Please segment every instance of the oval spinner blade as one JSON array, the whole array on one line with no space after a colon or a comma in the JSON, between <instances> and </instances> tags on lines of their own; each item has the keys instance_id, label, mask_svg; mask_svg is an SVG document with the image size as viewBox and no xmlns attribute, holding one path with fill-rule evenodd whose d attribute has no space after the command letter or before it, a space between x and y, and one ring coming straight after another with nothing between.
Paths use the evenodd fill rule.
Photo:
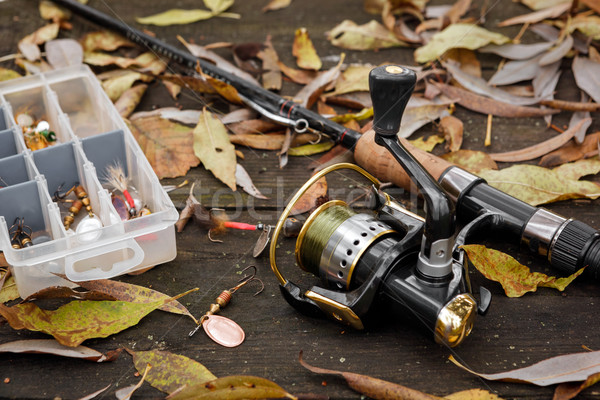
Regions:
<instances>
[{"instance_id":1,"label":"oval spinner blade","mask_svg":"<svg viewBox=\"0 0 600 400\"><path fill-rule=\"evenodd\" d=\"M231 319L217 315L211 315L203 322L202 326L206 333L212 340L221 345L227 347L235 347L240 345L245 339L245 333L241 327Z\"/></svg>"}]
</instances>

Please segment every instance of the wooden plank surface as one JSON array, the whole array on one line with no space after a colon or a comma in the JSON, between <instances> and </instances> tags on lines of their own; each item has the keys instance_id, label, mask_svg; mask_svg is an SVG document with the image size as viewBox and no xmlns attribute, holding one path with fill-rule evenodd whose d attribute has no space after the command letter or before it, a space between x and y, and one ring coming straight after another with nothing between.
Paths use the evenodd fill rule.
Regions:
<instances>
[{"instance_id":1,"label":"wooden plank surface","mask_svg":"<svg viewBox=\"0 0 600 400\"><path fill-rule=\"evenodd\" d=\"M503 398L546 399L552 397L553 387L540 388L519 384L485 382L453 366L446 358L451 354L474 370L493 373L529 365L551 356L582 351L582 346L600 350L596 310L600 302L597 283L577 280L563 294L545 288L519 299L506 299L499 285L485 280L475 271L470 274L477 295L481 284L493 291L494 299L488 315L478 318L471 336L458 348L451 350L434 344L430 332L420 331L408 317L391 315L382 309L383 316L362 332L351 330L327 320L316 320L300 315L283 300L266 256L253 260L251 252L258 235L254 232L230 232L222 237L223 243L211 243L203 232L192 225L177 236L178 258L139 276L126 276L121 279L174 295L196 286L201 290L181 299L194 315L202 315L221 291L234 285L244 267L255 264L265 285L264 292L253 298L252 287L239 291L223 314L243 326L247 340L239 348L229 349L216 345L201 332L191 339L187 335L194 325L189 319L161 312L152 313L133 328L101 340L89 340L84 344L101 351L124 347L136 350L163 349L199 360L216 375L248 374L270 378L292 393L326 395L336 399L361 397L339 380L317 376L303 369L297 361L299 351L303 349L307 362L323 367L367 374L440 396L471 388L489 389ZM217 41L262 42L269 33L283 63L294 65L290 49L295 28L306 26L320 55L333 66L342 50L329 45L323 34L345 18L361 24L377 17L364 13L361 0L296 0L285 10L264 14L260 10L267 2L238 0L231 10L242 15L240 21L220 18L189 25L151 28L161 38L177 46L176 34L203 45ZM1 354L0 359L0 398L77 398L112 383L109 393L138 381L128 354L111 363L99 364L50 356ZM242 148L245 158L241 162L269 200L258 200L226 188L201 167L192 169L185 178L200 182L196 192L206 206L223 207L240 221L274 223L284 203L311 174L307 167L314 157L292 157L288 166L280 171L276 153ZM7 0L0 3L0 55L15 53L18 40L42 25L35 0ZM519 149L553 135L540 119L494 118L492 152ZM138 27L133 17L152 14L171 7L198 8L198 1L186 0L169 3L153 0L110 1L90 0L88 4ZM402 48L375 52L346 51L347 62L379 64L385 61L412 64L412 50ZM548 206L555 211L599 227L598 201L578 200ZM456 115L465 122L465 148L482 150L486 118L458 107ZM507 0L490 3L485 25L513 37L519 27L496 29L495 23L528 10L523 6ZM282 270L292 279L307 285L316 282L293 267L293 242L284 240L278 252ZM140 108L145 109L174 105L163 87L153 83ZM507 251L538 271L551 273L540 260L523 253L514 246L493 242L494 246ZM19 339L42 338L47 336L4 326L0 326L0 344ZM567 70L557 92L560 99L577 100L572 77ZM202 108L205 100L187 91L177 101L183 108ZM74 31L62 35L76 37L97 28L79 18L73 18ZM158 398L163 395L146 383L133 397ZM176 206L181 208L189 189L184 187L170 194ZM489 77L500 59L490 56L481 58ZM600 398L600 389L592 386L580 398ZM397 189L394 193L414 208L419 203ZM563 112L554 119L560 125L567 123L570 116ZM283 94L291 95L299 88L287 82ZM435 128L427 126L418 135L430 135ZM163 184L179 183L183 179L166 179ZM337 185L353 184L351 180ZM568 70L569 60L562 66Z\"/></svg>"}]
</instances>

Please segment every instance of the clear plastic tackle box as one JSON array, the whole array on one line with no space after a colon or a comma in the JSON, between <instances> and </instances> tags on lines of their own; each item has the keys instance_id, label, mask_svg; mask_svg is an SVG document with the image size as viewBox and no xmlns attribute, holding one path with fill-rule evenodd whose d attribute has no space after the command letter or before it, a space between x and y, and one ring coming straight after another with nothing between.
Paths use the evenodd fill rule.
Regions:
<instances>
[{"instance_id":1,"label":"clear plastic tackle box","mask_svg":"<svg viewBox=\"0 0 600 400\"><path fill-rule=\"evenodd\" d=\"M178 218L178 213L130 131L93 74L87 66L81 65L16 79L0 83L0 245L17 283L20 295L24 298L44 288L52 286L76 286L70 282L108 278L149 267L172 260L176 255L174 224ZM69 207L55 199L56 190L81 185L86 190L94 213L103 224L100 228L78 233L65 228L63 221ZM132 219L123 219L113 204L112 194L106 187L106 171L110 165L120 165L138 198L151 213ZM56 141L50 146L33 151L26 147L22 128L16 122L14 117L25 110L39 120L45 120L56 136ZM11 245L16 221L25 226L32 239L32 246L15 249ZM80 214L87 214L84 208Z\"/></svg>"}]
</instances>

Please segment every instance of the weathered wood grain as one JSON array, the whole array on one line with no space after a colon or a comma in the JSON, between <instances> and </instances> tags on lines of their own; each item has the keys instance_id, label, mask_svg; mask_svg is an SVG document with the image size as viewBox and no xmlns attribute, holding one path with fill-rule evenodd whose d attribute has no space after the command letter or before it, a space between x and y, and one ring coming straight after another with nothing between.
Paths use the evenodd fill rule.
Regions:
<instances>
[{"instance_id":1,"label":"weathered wood grain","mask_svg":"<svg viewBox=\"0 0 600 400\"><path fill-rule=\"evenodd\" d=\"M437 395L473 388L489 389L504 398L550 399L553 389L506 383L487 383L467 374L445 360L451 354L476 371L495 372L525 366L551 356L581 351L582 344L596 350L600 348L596 310L598 306L598 284L578 279L562 294L545 288L516 300L504 297L499 284L485 281L475 270L470 273L476 294L482 284L493 292L494 299L488 315L477 319L472 335L458 348L451 351L433 343L430 332L421 332L409 318L386 315L385 307L381 307L382 316L361 333L325 320L315 320L300 315L283 300L266 257L255 260L251 255L257 233L230 232L222 237L224 244L211 243L199 228L190 225L177 236L178 258L139 276L126 276L121 279L175 295L196 286L201 290L180 300L199 317L222 290L233 286L240 277L239 272L248 265L256 265L265 284L265 292L252 298L252 287L241 290L222 314L238 322L246 330L246 342L238 348L228 349L216 345L201 332L191 339L186 335L193 327L188 318L154 311L137 326L107 339L87 341L86 345L104 351L123 346L137 350L164 349L202 361L215 375L248 374L270 378L294 394L315 393L337 399L361 397L338 380L319 377L301 368L296 359L300 350L312 365L367 374ZM330 46L323 34L345 18L364 23L375 17L364 13L361 0L297 0L286 10L264 14L259 11L267 1L237 1L231 11L241 13L241 20L216 19L185 26L149 27L158 37L178 46L176 34L198 43L263 41L269 33L283 63L294 65L291 49L294 29L306 26L321 57L347 53L347 62L379 64L385 62L412 64L412 50L396 49L367 52L346 51ZM0 398L77 398L112 383L108 397L117 389L139 381L128 355L124 354L114 363L98 364L49 356L0 354ZM185 178L198 182L196 194L206 206L227 208L227 212L240 221L275 223L278 210L311 174L306 168L314 157L292 157L287 167L280 171L276 153L242 148L245 159L240 161L269 200L254 200L241 192L232 192L201 167L192 169ZM42 25L35 0L6 0L0 3L0 55L15 53L18 40ZM507 151L527 147L555 134L546 128L542 119L494 118L490 151ZM136 26L134 17L153 14L171 7L188 8L198 7L199 1L185 0L169 3L153 0L110 1L92 0L88 4ZM487 118L457 107L456 115L465 122L465 148L482 150ZM509 1L485 2L490 6L485 25L513 37L518 33L518 27L495 29L496 22L527 11L525 7ZM597 201L581 200L548 206L554 211L600 226ZM306 287L317 282L294 267L292 242L286 239L278 251L281 270ZM161 85L153 84L146 95L140 109L174 105ZM517 255L520 260L538 271L551 273L539 259L519 252L518 247L495 241L488 244ZM0 327L0 342L45 337L41 334L13 330L5 324ZM578 98L570 73L566 72L558 88L557 98L574 100ZM200 108L206 100L192 93L184 92L177 103L185 108ZM78 37L95 27L75 16L73 31L64 36ZM496 56L480 57L487 77L491 76L499 60ZM134 397L161 398L161 393L144 383ZM189 190L187 186L170 194L177 207L181 207ZM580 398L600 398L600 391L592 386ZM286 81L283 93L290 96L300 88ZM397 190L393 193L416 207L419 202ZM567 124L569 115L563 112L554 118L558 125ZM337 186L356 185L350 178L334 182ZM435 129L428 125L418 135L430 135ZM164 184L180 183L184 178L164 180ZM593 127L600 130L600 124L595 118ZM571 61L565 61L563 67L567 70Z\"/></svg>"}]
</instances>

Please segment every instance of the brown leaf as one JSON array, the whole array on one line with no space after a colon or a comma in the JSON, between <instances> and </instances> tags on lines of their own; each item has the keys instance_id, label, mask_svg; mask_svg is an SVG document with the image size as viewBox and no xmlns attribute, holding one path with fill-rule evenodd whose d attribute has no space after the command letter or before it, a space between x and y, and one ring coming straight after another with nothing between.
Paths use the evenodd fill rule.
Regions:
<instances>
[{"instance_id":1,"label":"brown leaf","mask_svg":"<svg viewBox=\"0 0 600 400\"><path fill-rule=\"evenodd\" d=\"M77 282L78 285L88 290L108 295L117 300L138 303L149 303L157 301L164 301L164 304L159 307L160 310L176 314L184 315L189 317L196 322L196 320L190 312L178 301L167 295L149 288L133 284L105 279Z\"/></svg>"},{"instance_id":2,"label":"brown leaf","mask_svg":"<svg viewBox=\"0 0 600 400\"><path fill-rule=\"evenodd\" d=\"M468 11L471 5L471 0L459 0L454 3L450 9L445 15L450 21L450 23L457 23L462 16Z\"/></svg>"},{"instance_id":3,"label":"brown leaf","mask_svg":"<svg viewBox=\"0 0 600 400\"><path fill-rule=\"evenodd\" d=\"M309 109L313 105L329 84L337 79L340 73L341 67L346 56L342 53L338 64L320 75L303 88L296 94L295 99L298 99L301 105Z\"/></svg>"},{"instance_id":4,"label":"brown leaf","mask_svg":"<svg viewBox=\"0 0 600 400\"><path fill-rule=\"evenodd\" d=\"M110 295L96 291L83 292L74 290L68 287L60 286L52 286L40 290L32 294L22 301L25 302L30 302L42 299L63 299L92 300L98 301L103 300L110 300L108 301L116 300L116 298Z\"/></svg>"},{"instance_id":5,"label":"brown leaf","mask_svg":"<svg viewBox=\"0 0 600 400\"><path fill-rule=\"evenodd\" d=\"M112 31L106 30L100 31L87 33L81 40L82 46L85 52L90 52L98 50L113 51L121 47L133 47L134 45L131 41Z\"/></svg>"},{"instance_id":6,"label":"brown leaf","mask_svg":"<svg viewBox=\"0 0 600 400\"><path fill-rule=\"evenodd\" d=\"M498 396L485 390L477 389L468 390L457 392L444 397L444 399L451 400L503 400Z\"/></svg>"},{"instance_id":7,"label":"brown leaf","mask_svg":"<svg viewBox=\"0 0 600 400\"><path fill-rule=\"evenodd\" d=\"M514 151L499 153L493 153L489 154L494 161L509 162L517 162L531 160L542 156L560 147L569 142L582 126L589 121L590 123L592 119L582 120L573 127L554 137L545 141L529 147Z\"/></svg>"},{"instance_id":8,"label":"brown leaf","mask_svg":"<svg viewBox=\"0 0 600 400\"><path fill-rule=\"evenodd\" d=\"M496 116L511 117L534 117L555 114L559 110L547 110L510 104L483 97L457 87L439 83L434 83L444 94L457 102L457 103L470 110L488 115L491 114Z\"/></svg>"},{"instance_id":9,"label":"brown leaf","mask_svg":"<svg viewBox=\"0 0 600 400\"><path fill-rule=\"evenodd\" d=\"M547 287L556 289L562 291L577 277L584 271L585 267L568 277L562 278L558 278L535 272L531 272L528 267L521 264L512 257L502 252L492 249L487 248L482 245L463 245L461 247L465 252L469 260L486 278L500 283L508 297L520 297L529 292L535 292L538 287Z\"/></svg>"},{"instance_id":10,"label":"brown leaf","mask_svg":"<svg viewBox=\"0 0 600 400\"><path fill-rule=\"evenodd\" d=\"M438 126L440 131L444 136L447 143L446 145L447 149L451 152L455 152L459 150L462 144L463 138L463 124L461 120L453 116L446 116L441 119Z\"/></svg>"},{"instance_id":11,"label":"brown leaf","mask_svg":"<svg viewBox=\"0 0 600 400\"><path fill-rule=\"evenodd\" d=\"M600 132L598 132L587 135L581 145L576 144L575 142L571 142L557 150L546 155L540 160L539 165L546 168L555 166L589 157L589 156L598 154L598 144L600 140Z\"/></svg>"},{"instance_id":12,"label":"brown leaf","mask_svg":"<svg viewBox=\"0 0 600 400\"><path fill-rule=\"evenodd\" d=\"M410 103L403 116L402 123L397 137L405 138L410 137L412 134L425 125L442 117L448 115L448 105L444 104L431 104L421 105L423 106L410 107Z\"/></svg>"},{"instance_id":13,"label":"brown leaf","mask_svg":"<svg viewBox=\"0 0 600 400\"><path fill-rule=\"evenodd\" d=\"M289 67L284 64L280 61L278 61L277 64L283 74L296 83L304 85L308 84L317 78L317 77L324 72L310 71L300 70Z\"/></svg>"},{"instance_id":14,"label":"brown leaf","mask_svg":"<svg viewBox=\"0 0 600 400\"><path fill-rule=\"evenodd\" d=\"M146 379L147 375L153 368L151 364L147 364L144 370L141 378L139 382L135 385L131 385L120 389L115 392L115 396L116 396L118 400L130 400L135 391L140 388Z\"/></svg>"},{"instance_id":15,"label":"brown leaf","mask_svg":"<svg viewBox=\"0 0 600 400\"><path fill-rule=\"evenodd\" d=\"M296 30L292 50L292 54L297 58L297 64L300 68L312 70L319 70L323 64L317 53L306 29L307 28L300 28Z\"/></svg>"},{"instance_id":16,"label":"brown leaf","mask_svg":"<svg viewBox=\"0 0 600 400\"><path fill-rule=\"evenodd\" d=\"M558 4L552 7L550 7L531 13L525 14L510 18L499 23L498 26L503 27L518 24L523 24L527 23L530 24L542 21L542 20L550 18L555 18L561 15L570 9L572 3L568 2Z\"/></svg>"},{"instance_id":17,"label":"brown leaf","mask_svg":"<svg viewBox=\"0 0 600 400\"><path fill-rule=\"evenodd\" d=\"M268 90L280 90L282 86L282 76L281 69L278 64L279 60L278 56L272 44L270 35L268 35L264 44L264 48L258 53L257 57L262 60L263 64L262 67L263 71L262 76L263 87Z\"/></svg>"},{"instance_id":18,"label":"brown leaf","mask_svg":"<svg viewBox=\"0 0 600 400\"><path fill-rule=\"evenodd\" d=\"M292 0L270 0L269 3L261 10L264 12L272 11L282 9L288 7L291 3Z\"/></svg>"},{"instance_id":19,"label":"brown leaf","mask_svg":"<svg viewBox=\"0 0 600 400\"><path fill-rule=\"evenodd\" d=\"M272 132L280 132L284 129L281 124L276 123L271 121L267 119L251 119L238 122L228 123L222 120L222 122L227 124L227 128L231 131L237 135L258 134L262 134Z\"/></svg>"},{"instance_id":20,"label":"brown leaf","mask_svg":"<svg viewBox=\"0 0 600 400\"><path fill-rule=\"evenodd\" d=\"M573 59L572 68L576 83L579 88L587 93L596 103L600 103L600 64L593 61L588 58L578 56Z\"/></svg>"},{"instance_id":21,"label":"brown leaf","mask_svg":"<svg viewBox=\"0 0 600 400\"><path fill-rule=\"evenodd\" d=\"M433 400L438 400L442 398L434 396L400 385L368 376L349 372L345 372L315 367L310 365L303 360L301 351L299 355L299 361L302 366L312 372L318 374L337 376L345 379L349 386L354 390L362 394L371 398L384 400L389 399Z\"/></svg>"},{"instance_id":22,"label":"brown leaf","mask_svg":"<svg viewBox=\"0 0 600 400\"><path fill-rule=\"evenodd\" d=\"M467 74L476 77L481 77L481 65L477 57L476 53L472 50L461 48L455 48L446 52L444 57L447 59L451 59L457 63L462 71Z\"/></svg>"},{"instance_id":23,"label":"brown leaf","mask_svg":"<svg viewBox=\"0 0 600 400\"><path fill-rule=\"evenodd\" d=\"M352 151L341 145L335 145L331 150L324 154L316 160L311 163L308 168L314 170L315 173L330 165L342 162L354 163L354 159Z\"/></svg>"},{"instance_id":24,"label":"brown leaf","mask_svg":"<svg viewBox=\"0 0 600 400\"><path fill-rule=\"evenodd\" d=\"M21 340L0 344L0 353L26 353L49 354L73 358L84 359L89 361L100 362L114 361L120 354L122 349L115 350L104 354L85 346L69 347L63 345L52 339L37 339L35 340Z\"/></svg>"},{"instance_id":25,"label":"brown leaf","mask_svg":"<svg viewBox=\"0 0 600 400\"><path fill-rule=\"evenodd\" d=\"M137 141L160 180L166 177L177 177L185 175L190 168L198 165L200 161L194 153L193 148L194 139L191 128L157 117L151 117L147 118L141 118L131 122L132 132Z\"/></svg>"},{"instance_id":26,"label":"brown leaf","mask_svg":"<svg viewBox=\"0 0 600 400\"><path fill-rule=\"evenodd\" d=\"M539 61L542 66L554 63L563 59L571 49L574 43L573 37L571 35L567 35L567 37L559 44L554 48L546 53Z\"/></svg>"},{"instance_id":27,"label":"brown leaf","mask_svg":"<svg viewBox=\"0 0 600 400\"><path fill-rule=\"evenodd\" d=\"M51 23L40 28L33 33L20 40L18 44L19 51L24 55L27 60L31 61L35 61L40 58L41 54L38 46L50 40L54 39L58 35L59 29L59 23Z\"/></svg>"},{"instance_id":28,"label":"brown leaf","mask_svg":"<svg viewBox=\"0 0 600 400\"><path fill-rule=\"evenodd\" d=\"M80 398L77 400L91 400L93 399L105 391L109 389L112 385L112 383L100 389L87 395Z\"/></svg>"},{"instance_id":29,"label":"brown leaf","mask_svg":"<svg viewBox=\"0 0 600 400\"><path fill-rule=\"evenodd\" d=\"M589 377L600 372L600 351L575 353L549 358L527 367L495 374L483 374L472 371L459 363L451 355L448 359L461 368L484 379L514 382L530 383L539 386L546 386L559 383L585 381Z\"/></svg>"},{"instance_id":30,"label":"brown leaf","mask_svg":"<svg viewBox=\"0 0 600 400\"><path fill-rule=\"evenodd\" d=\"M323 177L315 182L300 198L296 203L290 212L290 215L295 215L304 213L317 207L324 202L323 200L327 198L327 181L325 177Z\"/></svg>"},{"instance_id":31,"label":"brown leaf","mask_svg":"<svg viewBox=\"0 0 600 400\"><path fill-rule=\"evenodd\" d=\"M208 75L202 73L202 76L213 89L220 95L225 99L231 103L235 104L240 105L244 104L240 97L238 92L236 88L226 82L219 80Z\"/></svg>"},{"instance_id":32,"label":"brown leaf","mask_svg":"<svg viewBox=\"0 0 600 400\"><path fill-rule=\"evenodd\" d=\"M600 381L600 373L596 373L591 375L583 382L574 382L562 383L557 386L554 393L553 400L569 400L577 396L580 392L589 387L595 384Z\"/></svg>"},{"instance_id":33,"label":"brown leaf","mask_svg":"<svg viewBox=\"0 0 600 400\"><path fill-rule=\"evenodd\" d=\"M478 151L468 150L459 150L457 151L448 153L441 156L444 159L469 171L475 174L484 169L490 169L497 170L498 168L495 162L491 159L487 153Z\"/></svg>"},{"instance_id":34,"label":"brown leaf","mask_svg":"<svg viewBox=\"0 0 600 400\"><path fill-rule=\"evenodd\" d=\"M146 90L149 85L143 84L139 84L134 86L123 93L115 103L115 107L119 113L122 118L128 118L135 109L139 103Z\"/></svg>"},{"instance_id":35,"label":"brown leaf","mask_svg":"<svg viewBox=\"0 0 600 400\"><path fill-rule=\"evenodd\" d=\"M190 53L197 57L210 61L215 64L219 68L255 85L260 87L260 84L253 76L242 70L217 54L201 46L187 42L178 34L177 39L184 44Z\"/></svg>"},{"instance_id":36,"label":"brown leaf","mask_svg":"<svg viewBox=\"0 0 600 400\"><path fill-rule=\"evenodd\" d=\"M201 77L181 75L169 74L164 74L158 77L164 81L170 82L175 84L189 89L200 93L211 94L217 94L216 90L204 79Z\"/></svg>"},{"instance_id":37,"label":"brown leaf","mask_svg":"<svg viewBox=\"0 0 600 400\"><path fill-rule=\"evenodd\" d=\"M176 100L181 91L181 86L172 82L166 81L162 81L162 82L169 93L174 100Z\"/></svg>"},{"instance_id":38,"label":"brown leaf","mask_svg":"<svg viewBox=\"0 0 600 400\"><path fill-rule=\"evenodd\" d=\"M254 197L260 199L268 199L268 197L264 196L255 186L250 176L246 170L240 164L236 164L236 171L235 175L236 179L236 183L241 186L244 191Z\"/></svg>"},{"instance_id":39,"label":"brown leaf","mask_svg":"<svg viewBox=\"0 0 600 400\"><path fill-rule=\"evenodd\" d=\"M231 143L238 145L242 145L256 149L265 150L279 150L281 149L285 139L285 135L279 134L237 134L235 135L231 135L230 138Z\"/></svg>"},{"instance_id":40,"label":"brown leaf","mask_svg":"<svg viewBox=\"0 0 600 400\"><path fill-rule=\"evenodd\" d=\"M175 225L177 232L182 232L189 219L193 217L195 212L195 207L201 205L193 193L195 182L190 188L189 196L186 200L186 204L180 213L179 218Z\"/></svg>"}]
</instances>

